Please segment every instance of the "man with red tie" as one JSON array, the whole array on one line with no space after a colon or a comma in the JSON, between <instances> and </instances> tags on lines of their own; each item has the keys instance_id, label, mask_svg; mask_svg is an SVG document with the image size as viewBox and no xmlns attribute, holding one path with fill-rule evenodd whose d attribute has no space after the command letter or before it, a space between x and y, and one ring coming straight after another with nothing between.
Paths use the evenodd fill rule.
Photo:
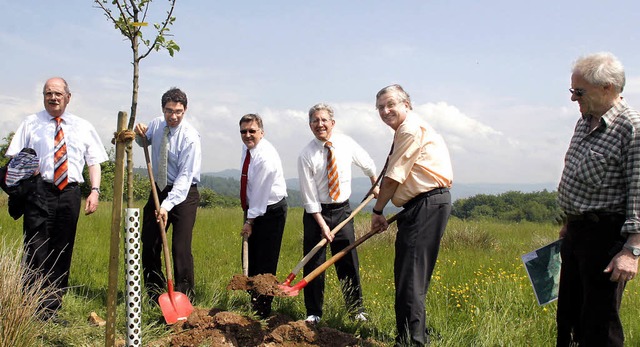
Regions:
<instances>
[{"instance_id":1,"label":"man with red tie","mask_svg":"<svg viewBox=\"0 0 640 347\"><path fill-rule=\"evenodd\" d=\"M304 238L303 242L304 254L308 254L322 238L326 238L334 255L355 241L353 219L333 236L330 231L349 217L352 211L349 202L351 191L351 165L354 164L362 169L363 173L370 178L372 185L376 182L376 170L374 162L367 152L351 138L342 134L332 134L335 123L333 109L328 105L321 103L313 106L309 111L309 126L315 137L301 152L298 159L298 171L301 194L305 211L303 217ZM357 251L354 249L334 264L348 310L352 318L358 321L366 321L362 299ZM306 322L317 324L321 319L324 294L324 274L320 274L304 288L304 297L307 314ZM303 268L306 276L326 260L326 248L321 248ZM377 187L373 194L377 194Z\"/></svg>"},{"instance_id":2,"label":"man with red tie","mask_svg":"<svg viewBox=\"0 0 640 347\"><path fill-rule=\"evenodd\" d=\"M39 193L43 195L46 206L46 216L40 216L41 210L32 210L33 205L26 204L24 214L24 247L27 266L44 277L44 285L53 287L54 292L47 296L39 317L46 320L55 318L62 303L62 296L68 286L69 273L81 203L81 191L79 184L84 182L82 171L86 162L92 189L87 198L84 211L87 215L96 211L100 193L101 171L100 163L108 160L108 156L94 127L89 122L66 111L71 95L67 82L59 76L46 81L43 90L45 110L28 116L19 126L5 154L10 157L17 155L23 148L32 148L40 158L38 170L41 180L37 185Z\"/></svg>"},{"instance_id":3,"label":"man with red tie","mask_svg":"<svg viewBox=\"0 0 640 347\"><path fill-rule=\"evenodd\" d=\"M286 219L288 207L286 202L287 192L281 161L278 153L271 143L264 138L264 131L262 118L257 114L246 114L240 119L239 123L241 138L243 142L241 188L240 196L245 218L241 233L248 238L248 276L255 276L261 274L276 274L280 250ZM272 296L260 295L254 291L250 291L253 310L262 318L268 317L271 311Z\"/></svg>"}]
</instances>

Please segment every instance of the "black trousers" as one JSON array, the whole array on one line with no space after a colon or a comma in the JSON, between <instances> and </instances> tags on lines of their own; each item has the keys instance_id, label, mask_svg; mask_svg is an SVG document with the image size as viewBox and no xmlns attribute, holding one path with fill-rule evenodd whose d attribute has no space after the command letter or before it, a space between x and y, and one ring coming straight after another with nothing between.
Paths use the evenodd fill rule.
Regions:
<instances>
[{"instance_id":1,"label":"black trousers","mask_svg":"<svg viewBox=\"0 0 640 347\"><path fill-rule=\"evenodd\" d=\"M396 342L404 346L422 346L429 342L428 334L426 330L426 321L425 300L428 289L439 251L440 242L446 228L451 210L451 197L449 191L445 190L436 194L421 197L408 203L397 220L398 231L395 244L394 280L396 289L395 300L395 306L397 335Z\"/></svg>"},{"instance_id":2,"label":"black trousers","mask_svg":"<svg viewBox=\"0 0 640 347\"><path fill-rule=\"evenodd\" d=\"M569 222L567 226L567 232L561 247L562 262L557 313L557 346L569 346L576 343L581 347L596 346L624 346L623 328L619 316L619 310L626 282L613 282L609 280L611 274L602 272L614 256L621 250L626 240L619 234L625 218L621 215L617 218L603 218L596 222L588 220Z\"/></svg>"},{"instance_id":3,"label":"black trousers","mask_svg":"<svg viewBox=\"0 0 640 347\"><path fill-rule=\"evenodd\" d=\"M192 185L185 200L171 209L168 213L167 232L171 224L173 228L171 251L173 263L174 289L193 298L194 292L194 263L191 249L193 228L195 223L197 209L200 197L196 185ZM142 242L142 262L144 281L146 290L152 300L156 301L160 294L166 291L166 282L163 270L163 264L161 260L162 250L162 242L159 225L155 216L155 204L151 193L143 211ZM173 186L167 186L164 190L158 193L160 204L166 197Z\"/></svg>"},{"instance_id":4,"label":"black trousers","mask_svg":"<svg viewBox=\"0 0 640 347\"><path fill-rule=\"evenodd\" d=\"M255 218L252 233L248 240L248 275L253 276L261 274L269 274L276 275L281 246L288 208L286 197L277 203L268 206L265 215ZM254 291L250 291L252 301L252 305L257 314L264 318L270 314L273 296L261 295Z\"/></svg>"},{"instance_id":5,"label":"black trousers","mask_svg":"<svg viewBox=\"0 0 640 347\"><path fill-rule=\"evenodd\" d=\"M43 224L29 220L33 214L25 209L24 231L25 264L36 274L44 276L44 285L49 286L53 289L46 297L42 308L49 310L45 315L53 313L62 306L62 296L68 286L69 275L81 203L81 192L78 184L69 184L62 192L51 183L42 183L42 189L36 194L42 194L46 202L47 217ZM24 209L36 208L28 203Z\"/></svg>"},{"instance_id":6,"label":"black trousers","mask_svg":"<svg viewBox=\"0 0 640 347\"><path fill-rule=\"evenodd\" d=\"M335 263L336 273L341 284L341 288L348 310L352 313L363 312L362 292L360 283L358 255L355 248ZM321 317L324 298L325 272L319 275L304 288L304 299L307 315L316 315ZM303 216L304 239L303 243L304 255L308 254L322 238L321 230L312 215L305 212ZM331 206L323 205L322 215L331 230L352 214L348 202ZM333 254L338 252L355 242L353 219L335 235L334 239L329 245ZM304 267L304 274L307 275L320 265L326 261L326 247L323 247L312 257Z\"/></svg>"}]
</instances>

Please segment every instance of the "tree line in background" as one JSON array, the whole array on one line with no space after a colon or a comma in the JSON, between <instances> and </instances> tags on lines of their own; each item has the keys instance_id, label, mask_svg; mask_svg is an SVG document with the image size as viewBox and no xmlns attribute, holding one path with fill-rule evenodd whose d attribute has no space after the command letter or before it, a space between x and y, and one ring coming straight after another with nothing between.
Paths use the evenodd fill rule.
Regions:
<instances>
[{"instance_id":1,"label":"tree line in background","mask_svg":"<svg viewBox=\"0 0 640 347\"><path fill-rule=\"evenodd\" d=\"M480 194L467 198L457 199L453 204L452 215L461 219L491 219L515 222L527 221L536 222L553 222L561 214L556 202L557 193L544 190L539 192L525 193L517 191L511 191L496 195ZM200 185L200 207L240 207L239 199L240 183L238 179L202 175ZM114 149L108 150L110 160L102 164L102 179L100 200L107 201L113 201L113 183L115 172ZM150 186L146 168L135 168L134 173L133 198L137 201L145 201L149 198ZM7 165L8 159L4 155L13 136L13 132L2 139L0 146L0 166ZM288 189L288 203L290 207L303 206L299 191ZM86 183L81 186L83 194L88 196L91 187ZM85 166L85 177L89 176Z\"/></svg>"},{"instance_id":2,"label":"tree line in background","mask_svg":"<svg viewBox=\"0 0 640 347\"><path fill-rule=\"evenodd\" d=\"M482 219L484 218L516 222L526 221L537 222L554 222L561 214L556 202L557 192L551 192L544 190L539 192L525 193L517 191L511 191L496 195L479 194L472 197L456 200L453 204L452 215L462 219Z\"/></svg>"}]
</instances>

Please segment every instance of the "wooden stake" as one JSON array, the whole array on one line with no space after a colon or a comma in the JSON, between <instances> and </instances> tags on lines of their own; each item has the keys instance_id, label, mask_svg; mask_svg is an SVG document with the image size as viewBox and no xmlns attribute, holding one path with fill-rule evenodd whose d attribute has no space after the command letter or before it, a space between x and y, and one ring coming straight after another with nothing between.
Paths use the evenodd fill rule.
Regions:
<instances>
[{"instance_id":1,"label":"wooden stake","mask_svg":"<svg viewBox=\"0 0 640 347\"><path fill-rule=\"evenodd\" d=\"M119 275L118 267L119 255L119 244L122 218L123 204L124 176L124 166L125 150L127 143L120 142L116 136L116 150L112 213L111 234L110 241L108 289L107 298L107 310L105 338L105 346L110 347L115 346L116 319L117 297L117 291ZM118 114L118 133L126 129L127 117L127 112L120 111Z\"/></svg>"}]
</instances>

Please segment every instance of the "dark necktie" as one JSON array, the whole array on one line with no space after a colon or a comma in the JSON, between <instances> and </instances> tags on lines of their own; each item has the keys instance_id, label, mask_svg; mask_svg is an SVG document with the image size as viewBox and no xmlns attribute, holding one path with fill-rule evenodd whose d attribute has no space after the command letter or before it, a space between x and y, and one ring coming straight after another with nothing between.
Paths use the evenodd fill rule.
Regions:
<instances>
[{"instance_id":1,"label":"dark necktie","mask_svg":"<svg viewBox=\"0 0 640 347\"><path fill-rule=\"evenodd\" d=\"M68 173L67 150L64 134L61 124L63 120L61 117L53 118L57 123L54 141L54 184L59 190L63 190L68 185Z\"/></svg>"},{"instance_id":2,"label":"dark necktie","mask_svg":"<svg viewBox=\"0 0 640 347\"><path fill-rule=\"evenodd\" d=\"M340 193L338 174L336 159L333 150L332 143L328 141L325 143L325 147L328 149L327 160L327 169L328 181L329 195L333 201L337 201L339 197Z\"/></svg>"},{"instance_id":3,"label":"dark necktie","mask_svg":"<svg viewBox=\"0 0 640 347\"><path fill-rule=\"evenodd\" d=\"M245 158L242 169L241 180L241 190L240 194L241 202L242 209L246 211L248 209L247 200L247 194L248 168L250 163L251 155L249 149L247 149Z\"/></svg>"}]
</instances>

